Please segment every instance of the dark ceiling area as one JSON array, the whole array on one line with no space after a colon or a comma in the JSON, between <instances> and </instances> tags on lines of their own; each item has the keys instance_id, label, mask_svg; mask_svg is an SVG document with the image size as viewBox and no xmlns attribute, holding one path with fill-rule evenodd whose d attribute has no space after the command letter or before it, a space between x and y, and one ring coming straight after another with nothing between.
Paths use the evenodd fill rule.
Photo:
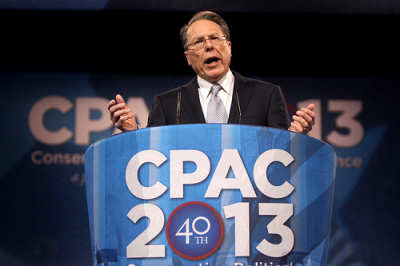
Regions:
<instances>
[{"instance_id":1,"label":"dark ceiling area","mask_svg":"<svg viewBox=\"0 0 400 266\"><path fill-rule=\"evenodd\" d=\"M2 35L2 59L0 63L0 71L53 71L125 73L192 74L192 69L188 67L179 38L179 30L190 18L194 12L111 10L94 10L90 11L66 10L39 11L29 10L0 10L0 22L3 26ZM232 40L232 68L244 74L291 75L307 75L398 76L399 40L397 35L400 15L369 15L339 14L220 12L230 26Z\"/></svg>"}]
</instances>

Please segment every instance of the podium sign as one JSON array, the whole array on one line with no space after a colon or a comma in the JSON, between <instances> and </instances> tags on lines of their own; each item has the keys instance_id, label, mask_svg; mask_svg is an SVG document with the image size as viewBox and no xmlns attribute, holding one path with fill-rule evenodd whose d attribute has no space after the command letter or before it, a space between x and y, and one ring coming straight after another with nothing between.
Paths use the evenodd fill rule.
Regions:
<instances>
[{"instance_id":1,"label":"podium sign","mask_svg":"<svg viewBox=\"0 0 400 266\"><path fill-rule=\"evenodd\" d=\"M222 124L201 124L148 128L121 134L100 141L90 146L85 155L85 167L90 229L94 264L138 266L143 265L206 265L245 266L326 265L327 259L335 173L336 155L330 146L316 139L300 134L270 128Z\"/></svg>"}]
</instances>

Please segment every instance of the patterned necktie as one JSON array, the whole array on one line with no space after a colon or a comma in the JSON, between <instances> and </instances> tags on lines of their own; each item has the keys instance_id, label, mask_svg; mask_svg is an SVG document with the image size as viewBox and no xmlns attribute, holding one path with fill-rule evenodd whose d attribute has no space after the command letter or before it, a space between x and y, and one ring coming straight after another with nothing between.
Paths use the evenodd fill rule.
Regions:
<instances>
[{"instance_id":1,"label":"patterned necktie","mask_svg":"<svg viewBox=\"0 0 400 266\"><path fill-rule=\"evenodd\" d=\"M211 94L212 94L208 104L207 111L207 123L227 123L228 119L228 118L225 107L222 101L218 95L218 92L222 89L221 85L217 84L214 84L211 88Z\"/></svg>"}]
</instances>

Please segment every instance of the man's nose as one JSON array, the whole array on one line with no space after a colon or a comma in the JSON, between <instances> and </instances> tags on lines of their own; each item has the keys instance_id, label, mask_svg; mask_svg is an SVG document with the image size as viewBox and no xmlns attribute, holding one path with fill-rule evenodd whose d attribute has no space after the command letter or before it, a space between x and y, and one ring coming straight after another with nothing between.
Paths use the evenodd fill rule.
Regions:
<instances>
[{"instance_id":1,"label":"man's nose","mask_svg":"<svg viewBox=\"0 0 400 266\"><path fill-rule=\"evenodd\" d=\"M213 43L210 39L206 39L204 45L205 47L204 48L206 51L212 49L213 49Z\"/></svg>"}]
</instances>

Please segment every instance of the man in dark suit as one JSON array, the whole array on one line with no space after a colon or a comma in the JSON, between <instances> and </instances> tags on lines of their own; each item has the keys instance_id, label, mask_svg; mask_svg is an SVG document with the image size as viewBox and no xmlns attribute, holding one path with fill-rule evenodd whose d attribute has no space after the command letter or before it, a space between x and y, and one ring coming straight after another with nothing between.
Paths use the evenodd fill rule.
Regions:
<instances>
[{"instance_id":1,"label":"man in dark suit","mask_svg":"<svg viewBox=\"0 0 400 266\"><path fill-rule=\"evenodd\" d=\"M284 98L280 87L266 82L246 78L230 70L231 52L230 32L227 23L218 14L205 10L194 15L187 25L181 29L181 38L185 51L186 59L197 75L190 83L156 96L152 105L147 126L158 126L176 124L206 123L211 112L208 106L212 97L211 88L216 85L220 88L217 93L219 102L224 103L219 107L224 110L227 123L244 124L273 127L306 134L311 130L315 120L314 108L313 104L296 112L290 124ZM108 105L111 119L116 127L123 131L135 130L137 127L134 114L129 110L121 96L117 95L116 100L111 100Z\"/></svg>"}]
</instances>

